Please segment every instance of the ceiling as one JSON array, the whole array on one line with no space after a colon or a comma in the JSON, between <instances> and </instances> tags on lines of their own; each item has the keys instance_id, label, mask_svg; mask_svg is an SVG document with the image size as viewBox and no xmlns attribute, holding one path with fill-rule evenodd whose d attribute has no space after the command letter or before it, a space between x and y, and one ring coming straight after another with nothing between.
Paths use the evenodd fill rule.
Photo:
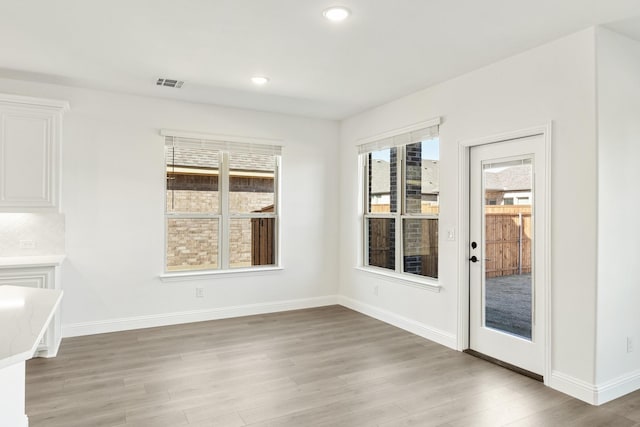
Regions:
<instances>
[{"instance_id":1,"label":"ceiling","mask_svg":"<svg viewBox=\"0 0 640 427\"><path fill-rule=\"evenodd\" d=\"M640 41L640 16L634 16L634 17L613 22L606 25L606 27L617 32L618 32L638 41Z\"/></svg>"},{"instance_id":2,"label":"ceiling","mask_svg":"<svg viewBox=\"0 0 640 427\"><path fill-rule=\"evenodd\" d=\"M0 0L0 77L39 81L244 108L331 119L341 119L588 27L640 15L640 0L342 0L337 2L352 9L352 17L338 25L323 18L322 11L336 2L332 0L187 0L182 2L162 0L20 0ZM182 89L155 86L159 77L186 81ZM253 86L249 78L256 74L268 75L272 81L264 87ZM640 26L629 23L623 29L636 33L640 40Z\"/></svg>"}]
</instances>

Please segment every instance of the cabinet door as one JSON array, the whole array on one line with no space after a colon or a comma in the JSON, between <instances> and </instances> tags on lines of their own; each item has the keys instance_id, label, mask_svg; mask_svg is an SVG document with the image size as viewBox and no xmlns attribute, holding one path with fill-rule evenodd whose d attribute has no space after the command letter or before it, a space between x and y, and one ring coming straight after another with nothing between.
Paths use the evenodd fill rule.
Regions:
<instances>
[{"instance_id":1,"label":"cabinet door","mask_svg":"<svg viewBox=\"0 0 640 427\"><path fill-rule=\"evenodd\" d=\"M2 119L0 138L0 207L50 208L56 206L56 176L58 148L56 141L54 115L36 111L6 110L0 114Z\"/></svg>"},{"instance_id":2,"label":"cabinet door","mask_svg":"<svg viewBox=\"0 0 640 427\"><path fill-rule=\"evenodd\" d=\"M49 268L23 269L0 269L0 285L8 285L47 289L53 289L54 271L53 267ZM55 318L51 322L40 343L36 352L36 356L46 356L54 343L55 338Z\"/></svg>"}]
</instances>

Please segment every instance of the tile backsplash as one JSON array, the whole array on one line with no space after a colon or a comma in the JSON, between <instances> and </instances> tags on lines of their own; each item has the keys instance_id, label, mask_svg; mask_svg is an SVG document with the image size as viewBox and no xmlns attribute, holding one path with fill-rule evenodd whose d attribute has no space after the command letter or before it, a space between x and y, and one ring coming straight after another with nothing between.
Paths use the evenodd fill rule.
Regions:
<instances>
[{"instance_id":1,"label":"tile backsplash","mask_svg":"<svg viewBox=\"0 0 640 427\"><path fill-rule=\"evenodd\" d=\"M0 256L21 256L65 254L65 219L63 214L57 213L0 213Z\"/></svg>"}]
</instances>

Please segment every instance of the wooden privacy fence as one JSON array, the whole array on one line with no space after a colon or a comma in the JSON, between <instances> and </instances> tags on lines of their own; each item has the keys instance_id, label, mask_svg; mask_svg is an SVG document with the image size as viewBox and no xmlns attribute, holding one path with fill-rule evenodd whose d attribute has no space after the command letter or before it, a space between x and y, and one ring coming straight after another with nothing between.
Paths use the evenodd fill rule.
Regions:
<instances>
[{"instance_id":1,"label":"wooden privacy fence","mask_svg":"<svg viewBox=\"0 0 640 427\"><path fill-rule=\"evenodd\" d=\"M369 265L394 269L395 267L395 256L394 247L395 239L394 235L390 229L391 220L385 219L369 219Z\"/></svg>"},{"instance_id":2,"label":"wooden privacy fence","mask_svg":"<svg viewBox=\"0 0 640 427\"><path fill-rule=\"evenodd\" d=\"M518 275L531 273L531 251L532 247L531 240L532 225L531 208L528 204L524 206L485 206L485 225L486 229L485 242L486 246L485 253L485 272L487 278L511 275Z\"/></svg>"},{"instance_id":3,"label":"wooden privacy fence","mask_svg":"<svg viewBox=\"0 0 640 427\"><path fill-rule=\"evenodd\" d=\"M251 218L251 265L271 265L275 264L275 218ZM270 213L274 212L274 205L270 205L258 210L252 212L256 213Z\"/></svg>"},{"instance_id":4,"label":"wooden privacy fence","mask_svg":"<svg viewBox=\"0 0 640 427\"><path fill-rule=\"evenodd\" d=\"M422 202L421 207L421 213L426 214L439 214L439 205L435 205L428 202ZM370 213L390 213L390 204L373 204L373 202L370 206Z\"/></svg>"},{"instance_id":5,"label":"wooden privacy fence","mask_svg":"<svg viewBox=\"0 0 640 427\"><path fill-rule=\"evenodd\" d=\"M251 221L252 239L251 248L251 265L270 265L275 264L274 242L275 224L275 218L252 218Z\"/></svg>"},{"instance_id":6,"label":"wooden privacy fence","mask_svg":"<svg viewBox=\"0 0 640 427\"><path fill-rule=\"evenodd\" d=\"M438 219L432 218L430 219L418 219L421 223L419 236L415 236L417 247L411 249L405 248L403 271L425 276L438 278ZM391 269L395 269L395 234L397 230L392 228L392 220L384 218L369 218L369 265ZM406 235L404 241L406 245L410 239Z\"/></svg>"},{"instance_id":7,"label":"wooden privacy fence","mask_svg":"<svg viewBox=\"0 0 640 427\"><path fill-rule=\"evenodd\" d=\"M531 239L532 233L531 205L500 205L498 206L485 206L485 255L486 261L485 266L486 278L503 276L527 274L531 273L532 245ZM394 242L395 230L390 230L391 220L371 218L370 222L369 237L369 265L395 269L395 253ZM422 237L421 241L426 243L420 262L421 268L420 274L431 277L438 277L438 221L435 219L422 228ZM408 257L405 253L405 263ZM405 265L405 270L410 266Z\"/></svg>"}]
</instances>

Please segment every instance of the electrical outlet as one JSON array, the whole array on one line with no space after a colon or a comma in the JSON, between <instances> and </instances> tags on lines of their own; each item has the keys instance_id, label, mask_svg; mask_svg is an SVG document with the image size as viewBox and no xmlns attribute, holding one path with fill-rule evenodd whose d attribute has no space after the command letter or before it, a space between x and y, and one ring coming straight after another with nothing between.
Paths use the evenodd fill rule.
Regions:
<instances>
[{"instance_id":1,"label":"electrical outlet","mask_svg":"<svg viewBox=\"0 0 640 427\"><path fill-rule=\"evenodd\" d=\"M374 285L373 290L374 295L377 296L379 295L379 287L378 285Z\"/></svg>"},{"instance_id":2,"label":"electrical outlet","mask_svg":"<svg viewBox=\"0 0 640 427\"><path fill-rule=\"evenodd\" d=\"M23 240L20 240L19 243L19 248L22 249L33 249L36 247L36 243L35 240L27 239Z\"/></svg>"},{"instance_id":3,"label":"electrical outlet","mask_svg":"<svg viewBox=\"0 0 640 427\"><path fill-rule=\"evenodd\" d=\"M196 290L196 297L199 298L203 298L204 296L204 288L200 287L197 287Z\"/></svg>"},{"instance_id":4,"label":"electrical outlet","mask_svg":"<svg viewBox=\"0 0 640 427\"><path fill-rule=\"evenodd\" d=\"M634 347L633 338L631 337L627 337L626 341L627 345L627 353L631 353L634 351Z\"/></svg>"}]
</instances>

